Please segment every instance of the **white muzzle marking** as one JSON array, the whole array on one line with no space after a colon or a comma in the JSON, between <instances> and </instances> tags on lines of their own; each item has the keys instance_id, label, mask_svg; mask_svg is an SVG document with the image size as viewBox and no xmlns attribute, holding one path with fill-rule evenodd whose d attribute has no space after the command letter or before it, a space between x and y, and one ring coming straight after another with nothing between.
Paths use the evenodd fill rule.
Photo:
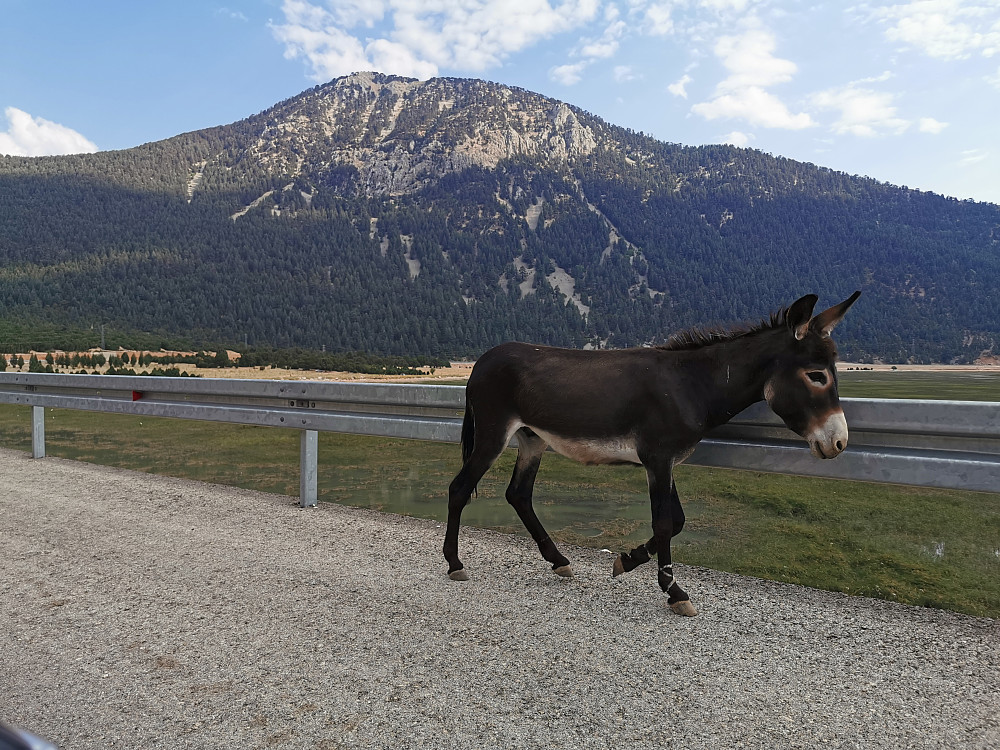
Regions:
<instances>
[{"instance_id":1,"label":"white muzzle marking","mask_svg":"<svg viewBox=\"0 0 1000 750\"><path fill-rule=\"evenodd\" d=\"M830 414L824 422L809 432L806 436L812 455L818 458L830 459L840 454L846 447L848 443L848 428L844 412L840 410Z\"/></svg>"}]
</instances>

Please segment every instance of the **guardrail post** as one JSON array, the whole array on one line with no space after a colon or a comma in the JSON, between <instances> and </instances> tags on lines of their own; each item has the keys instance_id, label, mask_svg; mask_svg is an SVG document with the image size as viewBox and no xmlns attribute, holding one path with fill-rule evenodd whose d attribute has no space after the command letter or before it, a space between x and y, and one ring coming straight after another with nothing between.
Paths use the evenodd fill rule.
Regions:
<instances>
[{"instance_id":1,"label":"guardrail post","mask_svg":"<svg viewBox=\"0 0 1000 750\"><path fill-rule=\"evenodd\" d=\"M40 406L32 406L32 458L44 458L46 454L45 449L44 407Z\"/></svg>"},{"instance_id":2,"label":"guardrail post","mask_svg":"<svg viewBox=\"0 0 1000 750\"><path fill-rule=\"evenodd\" d=\"M314 430L302 430L300 440L300 507L316 506L318 497L318 432Z\"/></svg>"}]
</instances>

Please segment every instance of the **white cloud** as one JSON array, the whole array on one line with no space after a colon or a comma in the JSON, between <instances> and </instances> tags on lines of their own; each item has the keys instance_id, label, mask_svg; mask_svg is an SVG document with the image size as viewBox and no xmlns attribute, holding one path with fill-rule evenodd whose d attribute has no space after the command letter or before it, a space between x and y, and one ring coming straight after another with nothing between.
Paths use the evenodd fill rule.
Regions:
<instances>
[{"instance_id":1,"label":"white cloud","mask_svg":"<svg viewBox=\"0 0 1000 750\"><path fill-rule=\"evenodd\" d=\"M243 22L249 22L248 17L240 11L235 11L226 7L216 9L215 14L218 16L223 16L235 20Z\"/></svg>"},{"instance_id":2,"label":"white cloud","mask_svg":"<svg viewBox=\"0 0 1000 750\"><path fill-rule=\"evenodd\" d=\"M986 83L1000 90L1000 67L998 67L996 75L991 76L987 76L983 79L987 82Z\"/></svg>"},{"instance_id":3,"label":"white cloud","mask_svg":"<svg viewBox=\"0 0 1000 750\"><path fill-rule=\"evenodd\" d=\"M480 71L499 65L509 55L558 34L577 28L596 18L600 0L563 0L554 5L548 0L437 0L431 3L414 0L327 0L323 5L305 0L283 0L284 23L271 25L273 35L285 45L285 57L305 59L314 79L321 81L360 70L370 70L425 78L437 75L441 68ZM606 52L617 44L613 22L593 50ZM356 26L367 30L355 35Z\"/></svg>"},{"instance_id":4,"label":"white cloud","mask_svg":"<svg viewBox=\"0 0 1000 750\"><path fill-rule=\"evenodd\" d=\"M748 5L748 0L700 0L699 5L703 7L711 9L717 12L733 11L738 13L744 11Z\"/></svg>"},{"instance_id":5,"label":"white cloud","mask_svg":"<svg viewBox=\"0 0 1000 750\"><path fill-rule=\"evenodd\" d=\"M958 163L959 165L964 167L973 165L983 161L989 157L989 152L983 149L973 149L969 150L961 151L961 157Z\"/></svg>"},{"instance_id":6,"label":"white cloud","mask_svg":"<svg viewBox=\"0 0 1000 750\"><path fill-rule=\"evenodd\" d=\"M721 118L743 119L752 124L769 128L798 129L810 127L815 124L808 113L794 113L774 94L766 90L770 86L790 81L797 70L795 63L775 56L776 41L772 33L753 22L741 35L720 37L713 50L730 74L717 85L712 100L693 105L692 111L710 120Z\"/></svg>"},{"instance_id":7,"label":"white cloud","mask_svg":"<svg viewBox=\"0 0 1000 750\"><path fill-rule=\"evenodd\" d=\"M833 132L840 134L851 134L863 137L872 137L888 134L900 134L909 128L910 122L897 116L892 94L860 87L853 83L844 86L830 89L813 94L810 99L812 104L820 109L840 111L840 117L832 125Z\"/></svg>"},{"instance_id":8,"label":"white cloud","mask_svg":"<svg viewBox=\"0 0 1000 750\"><path fill-rule=\"evenodd\" d=\"M918 128L920 132L932 134L938 134L948 127L948 123L942 122L930 117L919 118L918 124Z\"/></svg>"},{"instance_id":9,"label":"white cloud","mask_svg":"<svg viewBox=\"0 0 1000 750\"><path fill-rule=\"evenodd\" d=\"M332 25L319 28L310 28L304 25L291 24L274 28L274 34L285 46L285 57L291 59L302 57L307 58L313 71L313 79L324 80L346 73L377 68L370 61L364 48L359 40ZM396 70L400 75L414 75L414 70ZM435 67L431 75L437 72Z\"/></svg>"},{"instance_id":10,"label":"white cloud","mask_svg":"<svg viewBox=\"0 0 1000 750\"><path fill-rule=\"evenodd\" d=\"M411 76L420 79L426 79L437 75L438 67L434 64L418 58L409 47L403 44L380 38L369 43L365 50L372 64L364 69L372 69L380 71L405 71L398 74Z\"/></svg>"},{"instance_id":11,"label":"white cloud","mask_svg":"<svg viewBox=\"0 0 1000 750\"><path fill-rule=\"evenodd\" d=\"M876 76L872 76L860 79L853 83L878 83L885 82L895 77L895 74L888 70Z\"/></svg>"},{"instance_id":12,"label":"white cloud","mask_svg":"<svg viewBox=\"0 0 1000 750\"><path fill-rule=\"evenodd\" d=\"M614 67L613 74L616 82L624 82L634 80L637 78L632 66L626 65L619 65Z\"/></svg>"},{"instance_id":13,"label":"white cloud","mask_svg":"<svg viewBox=\"0 0 1000 750\"><path fill-rule=\"evenodd\" d=\"M567 86L577 84L582 78L582 74L584 70L588 65L590 61L581 61L573 64L566 64L552 68L549 73L551 79L559 83Z\"/></svg>"},{"instance_id":14,"label":"white cloud","mask_svg":"<svg viewBox=\"0 0 1000 750\"><path fill-rule=\"evenodd\" d=\"M740 131L734 131L723 137L722 143L725 143L740 147L746 147L752 138L753 136Z\"/></svg>"},{"instance_id":15,"label":"white cloud","mask_svg":"<svg viewBox=\"0 0 1000 750\"><path fill-rule=\"evenodd\" d=\"M616 19L605 30L601 38L585 42L579 49L579 56L586 58L609 58L617 52L619 45L619 41L626 28L625 22Z\"/></svg>"},{"instance_id":16,"label":"white cloud","mask_svg":"<svg viewBox=\"0 0 1000 750\"><path fill-rule=\"evenodd\" d=\"M582 80L582 72L597 60L611 58L618 52L621 38L627 30L627 24L619 18L619 13L616 6L608 6L604 15L608 24L599 38L583 39L571 53L571 57L580 58L574 63L569 63L553 68L549 71L550 78L564 85L573 85ZM634 78L630 66L617 66L614 70L615 79L621 81L620 75L626 75L625 81Z\"/></svg>"},{"instance_id":17,"label":"white cloud","mask_svg":"<svg viewBox=\"0 0 1000 750\"><path fill-rule=\"evenodd\" d=\"M97 146L79 133L62 125L29 114L15 107L6 107L5 113L9 126L7 132L0 132L0 154L20 156L38 156L97 152Z\"/></svg>"},{"instance_id":18,"label":"white cloud","mask_svg":"<svg viewBox=\"0 0 1000 750\"><path fill-rule=\"evenodd\" d=\"M912 0L876 11L876 16L890 24L885 32L887 39L920 49L929 56L946 60L966 58L977 52L988 57L1000 51L1000 8L994 0L982 0L970 2L963 0Z\"/></svg>"},{"instance_id":19,"label":"white cloud","mask_svg":"<svg viewBox=\"0 0 1000 750\"><path fill-rule=\"evenodd\" d=\"M730 22L739 18L756 0L628 0L631 16L641 16L643 25L642 32L654 35L669 35L678 31L685 32L694 27L707 28L715 28L719 21ZM702 16L701 21L695 21L693 27L688 26L692 18ZM675 21L674 13L679 15L680 22Z\"/></svg>"},{"instance_id":20,"label":"white cloud","mask_svg":"<svg viewBox=\"0 0 1000 750\"><path fill-rule=\"evenodd\" d=\"M656 3L646 8L644 19L644 30L648 33L653 35L664 36L673 33L674 29L674 23L671 16L672 4L668 2Z\"/></svg>"},{"instance_id":21,"label":"white cloud","mask_svg":"<svg viewBox=\"0 0 1000 750\"><path fill-rule=\"evenodd\" d=\"M773 56L777 44L772 32L755 25L739 36L724 36L719 39L714 50L730 73L729 77L719 86L726 90L737 90L746 86L755 86L766 87L791 80L797 68L794 62Z\"/></svg>"},{"instance_id":22,"label":"white cloud","mask_svg":"<svg viewBox=\"0 0 1000 750\"><path fill-rule=\"evenodd\" d=\"M816 125L808 113L793 114L779 98L758 86L751 86L732 93L720 94L710 101L696 104L692 107L692 111L710 120L722 118L741 119L751 124L764 127L794 130L807 128Z\"/></svg>"},{"instance_id":23,"label":"white cloud","mask_svg":"<svg viewBox=\"0 0 1000 750\"><path fill-rule=\"evenodd\" d=\"M338 0L328 4L338 24L349 28L361 24L368 28L372 27L374 23L382 19L386 11L386 3L381 0Z\"/></svg>"},{"instance_id":24,"label":"white cloud","mask_svg":"<svg viewBox=\"0 0 1000 750\"><path fill-rule=\"evenodd\" d=\"M687 99L687 95L686 86L694 80L689 75L685 74L682 78L667 86L667 91L675 96Z\"/></svg>"}]
</instances>

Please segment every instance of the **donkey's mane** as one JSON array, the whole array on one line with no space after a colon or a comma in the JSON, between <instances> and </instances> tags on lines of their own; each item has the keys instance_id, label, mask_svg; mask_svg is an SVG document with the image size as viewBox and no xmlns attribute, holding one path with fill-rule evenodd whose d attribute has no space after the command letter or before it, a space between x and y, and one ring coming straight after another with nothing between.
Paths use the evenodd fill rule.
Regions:
<instances>
[{"instance_id":1,"label":"donkey's mane","mask_svg":"<svg viewBox=\"0 0 1000 750\"><path fill-rule=\"evenodd\" d=\"M671 351L693 350L702 348L723 342L729 341L786 326L788 308L786 307L770 315L769 319L760 321L756 323L746 323L715 327L695 327L672 334L664 344L658 346L659 349Z\"/></svg>"}]
</instances>

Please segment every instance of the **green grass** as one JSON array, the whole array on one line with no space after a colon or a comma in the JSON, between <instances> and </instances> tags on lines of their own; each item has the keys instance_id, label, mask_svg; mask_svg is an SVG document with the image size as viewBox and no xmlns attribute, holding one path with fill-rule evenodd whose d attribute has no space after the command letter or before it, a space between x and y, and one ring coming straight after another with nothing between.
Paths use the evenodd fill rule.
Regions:
<instances>
[{"instance_id":1,"label":"green grass","mask_svg":"<svg viewBox=\"0 0 1000 750\"><path fill-rule=\"evenodd\" d=\"M844 370L838 370L839 392L842 397L861 398L903 398L945 400L1000 401L1000 371L979 372L961 371L946 372L874 371Z\"/></svg>"},{"instance_id":2,"label":"green grass","mask_svg":"<svg viewBox=\"0 0 1000 750\"><path fill-rule=\"evenodd\" d=\"M959 371L944 372L880 371L848 370L841 368L838 372L840 396L848 398L904 398L941 400L1000 401L1000 370L981 372ZM444 381L429 381L437 384L464 385L465 380L448 380Z\"/></svg>"},{"instance_id":3,"label":"green grass","mask_svg":"<svg viewBox=\"0 0 1000 750\"><path fill-rule=\"evenodd\" d=\"M1000 494L945 491L682 466L677 469L677 482L688 520L684 531L674 542L674 558L680 562L810 586L993 617L1000 617ZM46 410L47 455L293 495L298 494L298 431L60 410ZM447 486L460 464L458 445L320 433L320 499L425 518L445 520ZM553 454L545 455L536 487L536 510L554 540L619 551L649 538L649 506L644 471L629 467L585 467ZM516 454L508 450L480 484L479 495L465 511L463 522L524 535L523 527L502 497ZM0 404L0 446L30 451L30 408ZM634 573L652 575L651 568Z\"/></svg>"}]
</instances>

